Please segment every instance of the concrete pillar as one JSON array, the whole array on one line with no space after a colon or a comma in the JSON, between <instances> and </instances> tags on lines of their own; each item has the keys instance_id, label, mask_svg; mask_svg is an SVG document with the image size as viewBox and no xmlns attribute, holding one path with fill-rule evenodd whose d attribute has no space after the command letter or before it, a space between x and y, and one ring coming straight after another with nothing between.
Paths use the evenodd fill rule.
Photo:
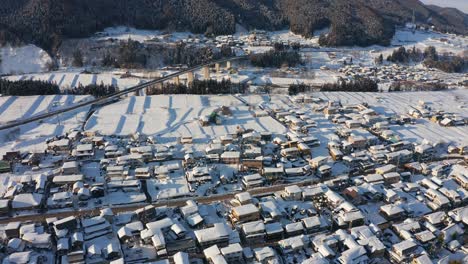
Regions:
<instances>
[{"instance_id":1,"label":"concrete pillar","mask_svg":"<svg viewBox=\"0 0 468 264\"><path fill-rule=\"evenodd\" d=\"M220 65L221 64L217 63L215 65L216 72L217 74L220 73Z\"/></svg>"},{"instance_id":2,"label":"concrete pillar","mask_svg":"<svg viewBox=\"0 0 468 264\"><path fill-rule=\"evenodd\" d=\"M210 79L210 71L208 66L204 66L206 67L203 67L203 73L204 79Z\"/></svg>"},{"instance_id":3,"label":"concrete pillar","mask_svg":"<svg viewBox=\"0 0 468 264\"><path fill-rule=\"evenodd\" d=\"M174 84L179 85L180 84L180 80L179 76L175 76L173 79Z\"/></svg>"},{"instance_id":4,"label":"concrete pillar","mask_svg":"<svg viewBox=\"0 0 468 264\"><path fill-rule=\"evenodd\" d=\"M194 79L194 73L192 72L188 72L187 75L187 84L193 83Z\"/></svg>"},{"instance_id":5,"label":"concrete pillar","mask_svg":"<svg viewBox=\"0 0 468 264\"><path fill-rule=\"evenodd\" d=\"M227 61L226 64L226 70L232 69L231 68L231 61Z\"/></svg>"}]
</instances>

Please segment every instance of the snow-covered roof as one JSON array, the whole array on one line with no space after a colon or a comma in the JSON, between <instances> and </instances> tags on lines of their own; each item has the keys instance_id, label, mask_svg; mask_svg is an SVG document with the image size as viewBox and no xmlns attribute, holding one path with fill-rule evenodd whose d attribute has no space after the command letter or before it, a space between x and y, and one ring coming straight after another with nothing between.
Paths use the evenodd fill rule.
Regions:
<instances>
[{"instance_id":1,"label":"snow-covered roof","mask_svg":"<svg viewBox=\"0 0 468 264\"><path fill-rule=\"evenodd\" d=\"M42 200L43 195L42 194L34 193L22 193L24 194L19 194L14 197L12 203L12 208L15 209L21 209L25 208L38 207L40 204Z\"/></svg>"},{"instance_id":2,"label":"snow-covered roof","mask_svg":"<svg viewBox=\"0 0 468 264\"><path fill-rule=\"evenodd\" d=\"M93 145L91 144L81 144L76 147L76 150L79 152L85 152L92 151L93 149Z\"/></svg>"},{"instance_id":3,"label":"snow-covered roof","mask_svg":"<svg viewBox=\"0 0 468 264\"><path fill-rule=\"evenodd\" d=\"M241 192L243 193L239 193L235 195L235 197L238 201L242 203L248 201L250 201L252 199L250 193L248 192Z\"/></svg>"},{"instance_id":4,"label":"snow-covered roof","mask_svg":"<svg viewBox=\"0 0 468 264\"><path fill-rule=\"evenodd\" d=\"M52 181L53 183L57 184L61 184L74 183L78 181L83 181L84 177L82 174L75 174L71 175L59 175L54 177Z\"/></svg>"},{"instance_id":5,"label":"snow-covered roof","mask_svg":"<svg viewBox=\"0 0 468 264\"><path fill-rule=\"evenodd\" d=\"M173 257L174 264L190 264L189 257L189 255L187 253L183 252L177 252Z\"/></svg>"},{"instance_id":6,"label":"snow-covered roof","mask_svg":"<svg viewBox=\"0 0 468 264\"><path fill-rule=\"evenodd\" d=\"M220 250L223 255L234 254L232 253L242 252L243 248L242 247L239 243L234 243L236 244L231 244L226 247L222 248Z\"/></svg>"},{"instance_id":7,"label":"snow-covered roof","mask_svg":"<svg viewBox=\"0 0 468 264\"><path fill-rule=\"evenodd\" d=\"M247 205L243 205L235 207L232 210L234 214L240 217L247 215L253 214L258 212L258 208L255 205L251 204L245 204Z\"/></svg>"},{"instance_id":8,"label":"snow-covered roof","mask_svg":"<svg viewBox=\"0 0 468 264\"><path fill-rule=\"evenodd\" d=\"M212 227L204 229L194 231L195 237L196 237L198 242L201 243L220 239L221 238L228 237L229 235L232 231L226 224L222 223L215 223Z\"/></svg>"},{"instance_id":9,"label":"snow-covered roof","mask_svg":"<svg viewBox=\"0 0 468 264\"><path fill-rule=\"evenodd\" d=\"M146 227L151 230L153 230L153 234L154 232L155 234L156 230L161 230L169 228L174 224L174 221L170 218L167 217L160 220L152 222L146 223Z\"/></svg>"}]
</instances>

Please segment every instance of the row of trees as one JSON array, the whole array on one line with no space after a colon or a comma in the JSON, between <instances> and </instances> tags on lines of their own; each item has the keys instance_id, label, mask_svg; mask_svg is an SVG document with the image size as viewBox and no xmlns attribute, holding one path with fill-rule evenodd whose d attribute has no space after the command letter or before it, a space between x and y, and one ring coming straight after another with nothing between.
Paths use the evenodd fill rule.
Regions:
<instances>
[{"instance_id":1,"label":"row of trees","mask_svg":"<svg viewBox=\"0 0 468 264\"><path fill-rule=\"evenodd\" d=\"M445 72L464 72L468 67L468 60L462 57L448 54L439 54L434 46L428 46L422 51L413 46L411 49L407 49L404 47L400 47L392 52L387 58L387 61L397 63L417 63L422 62L427 67L432 68L436 68ZM384 61L381 54L375 61L380 64Z\"/></svg>"},{"instance_id":2,"label":"row of trees","mask_svg":"<svg viewBox=\"0 0 468 264\"><path fill-rule=\"evenodd\" d=\"M388 91L390 92L409 91L438 91L447 90L448 88L449 87L445 84L441 83L428 83L410 82L407 81L403 82L395 82L391 84Z\"/></svg>"},{"instance_id":3,"label":"row of trees","mask_svg":"<svg viewBox=\"0 0 468 264\"><path fill-rule=\"evenodd\" d=\"M291 95L295 95L299 93L302 93L307 92L312 90L312 87L309 85L302 83L298 84L290 84L288 88L288 94Z\"/></svg>"},{"instance_id":4,"label":"row of trees","mask_svg":"<svg viewBox=\"0 0 468 264\"><path fill-rule=\"evenodd\" d=\"M101 63L103 67L126 68L143 68L146 66L147 58L144 45L143 45L137 41L130 39L120 42L117 51L117 56L112 55L110 52L106 52L103 57ZM75 53L74 55L74 62L75 60Z\"/></svg>"},{"instance_id":5,"label":"row of trees","mask_svg":"<svg viewBox=\"0 0 468 264\"><path fill-rule=\"evenodd\" d=\"M411 49L407 49L404 47L400 47L397 49L393 50L392 54L388 55L387 57L387 61L397 63L419 62L423 60L425 54L422 53L420 49L417 49L414 45ZM382 60L378 62L382 63Z\"/></svg>"},{"instance_id":6,"label":"row of trees","mask_svg":"<svg viewBox=\"0 0 468 264\"><path fill-rule=\"evenodd\" d=\"M44 95L59 94L60 92L59 86L56 84L44 81L27 80L11 81L4 79L0 79L0 94L7 96L23 96L40 95Z\"/></svg>"},{"instance_id":7,"label":"row of trees","mask_svg":"<svg viewBox=\"0 0 468 264\"><path fill-rule=\"evenodd\" d=\"M288 87L288 91L289 95L295 95L299 93L307 92L315 90L326 92L336 92L340 91L351 92L379 92L378 85L375 81L368 78L361 77L354 80L348 81L341 78L338 82L334 83L328 83L324 84L318 88L313 86L302 83L300 84L292 84Z\"/></svg>"},{"instance_id":8,"label":"row of trees","mask_svg":"<svg viewBox=\"0 0 468 264\"><path fill-rule=\"evenodd\" d=\"M146 89L146 95L165 94L222 94L243 93L248 89L247 84L233 83L229 80L224 79L220 81L214 80L194 80L194 82L189 84L188 86L183 84L163 83L161 87L152 87Z\"/></svg>"},{"instance_id":9,"label":"row of trees","mask_svg":"<svg viewBox=\"0 0 468 264\"><path fill-rule=\"evenodd\" d=\"M194 45L183 43L178 43L174 45L165 45L161 43L142 44L135 40L127 39L129 40L120 41L116 44L108 47L105 53L97 55L102 57L99 65L103 67L122 68L151 68L160 63L167 65L176 65L181 64L191 66L202 64L212 60L218 59L222 57L230 57L234 55L231 47L225 45L218 49L211 47ZM80 50L76 50L72 55L72 65L76 67L82 67L84 63L83 55Z\"/></svg>"},{"instance_id":10,"label":"row of trees","mask_svg":"<svg viewBox=\"0 0 468 264\"><path fill-rule=\"evenodd\" d=\"M101 82L101 84L90 84L85 86L80 83L77 87L67 89L63 91L60 90L59 86L55 83L37 80L27 80L11 81L4 79L0 79L0 94L7 96L23 96L44 95L63 94L86 95L92 95L96 97L100 97L111 94L117 91L117 87L110 85L106 85Z\"/></svg>"},{"instance_id":11,"label":"row of trees","mask_svg":"<svg viewBox=\"0 0 468 264\"><path fill-rule=\"evenodd\" d=\"M458 73L465 72L468 68L468 59L457 56L439 56L437 60L431 59L426 59L424 62L425 67L434 68L441 70L445 72L453 73L454 72Z\"/></svg>"},{"instance_id":12,"label":"row of trees","mask_svg":"<svg viewBox=\"0 0 468 264\"><path fill-rule=\"evenodd\" d=\"M91 95L97 98L112 94L116 92L118 88L112 85L105 85L105 84L101 82L101 84L91 84L84 86L80 83L77 87L71 88L64 91L65 94L84 95Z\"/></svg>"},{"instance_id":13,"label":"row of trees","mask_svg":"<svg viewBox=\"0 0 468 264\"><path fill-rule=\"evenodd\" d=\"M272 67L276 68L285 67L293 67L297 65L302 64L302 60L300 55L297 51L281 50L272 50L264 53L254 54L253 53L250 57L251 64L257 67Z\"/></svg>"},{"instance_id":14,"label":"row of trees","mask_svg":"<svg viewBox=\"0 0 468 264\"><path fill-rule=\"evenodd\" d=\"M334 83L328 83L324 84L320 87L320 91L329 92L343 91L350 92L379 92L378 85L374 80L368 78L360 77L350 81L347 81L341 78L338 82Z\"/></svg>"}]
</instances>

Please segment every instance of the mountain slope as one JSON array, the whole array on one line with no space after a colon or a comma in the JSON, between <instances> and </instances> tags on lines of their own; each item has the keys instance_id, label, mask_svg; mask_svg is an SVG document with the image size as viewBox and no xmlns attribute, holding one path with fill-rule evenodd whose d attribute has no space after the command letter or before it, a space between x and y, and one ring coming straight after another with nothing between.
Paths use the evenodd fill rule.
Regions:
<instances>
[{"instance_id":1,"label":"mountain slope","mask_svg":"<svg viewBox=\"0 0 468 264\"><path fill-rule=\"evenodd\" d=\"M274 30L289 26L293 32L307 36L313 34L314 30L329 26L331 31L327 38L323 39L323 43L329 45L358 45L387 44L394 33L394 26L411 21L414 9L418 22L433 25L437 28L464 34L468 33L467 14L426 6L416 0L260 0L253 1L246 0L3 0L0 9L0 45L7 41L33 43L51 52L55 51L63 38L86 37L109 26L124 25L148 29L189 30L195 33L220 34L234 34L236 22L248 28Z\"/></svg>"}]
</instances>

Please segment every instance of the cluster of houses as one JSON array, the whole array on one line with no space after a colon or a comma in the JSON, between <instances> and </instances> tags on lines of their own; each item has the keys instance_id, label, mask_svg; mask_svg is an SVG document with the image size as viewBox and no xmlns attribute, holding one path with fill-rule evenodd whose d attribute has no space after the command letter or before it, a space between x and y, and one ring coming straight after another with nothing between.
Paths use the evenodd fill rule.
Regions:
<instances>
[{"instance_id":1,"label":"cluster of houses","mask_svg":"<svg viewBox=\"0 0 468 264\"><path fill-rule=\"evenodd\" d=\"M344 105L338 101L327 101L306 95L301 95L290 99L296 106L284 107L264 104L260 109L251 109L255 117L268 115L289 129L285 135L239 127L236 132L213 138L208 142L199 143L190 136L178 138L177 142L162 144L152 137L135 134L129 137L104 136L91 132L74 131L48 140L46 151L38 153L9 152L2 157L10 172L3 174L0 192L0 217L12 219L1 228L0 256L4 263L54 262L59 263L204 263L370 263L382 259L395 263L427 264L442 261L467 261L468 169L464 146L439 146L428 142L412 143L400 138L390 129L418 117L380 115L368 104ZM51 214L45 221L16 222L13 216L26 214ZM179 207L155 207L154 203L168 202L178 198ZM52 217L57 212L69 212L69 217ZM89 214L73 215L76 210L88 210Z\"/></svg>"},{"instance_id":2,"label":"cluster of houses","mask_svg":"<svg viewBox=\"0 0 468 264\"><path fill-rule=\"evenodd\" d=\"M434 109L424 101L419 101L417 105L409 109L408 112L409 115L415 118L426 118L433 122L445 127L454 126L464 126L468 124L468 119L457 114L445 112L446 111Z\"/></svg>"},{"instance_id":3,"label":"cluster of houses","mask_svg":"<svg viewBox=\"0 0 468 264\"><path fill-rule=\"evenodd\" d=\"M429 182L400 181L396 183L367 183L360 177L352 177L352 181L357 184L338 187L324 183L301 187L291 184L278 191L253 195L248 192L236 193L228 203L219 202L201 203L187 198L181 207L167 207L143 206L137 210L114 213L110 208L100 210L96 215L88 216L49 217L45 221L19 222L12 221L2 227L3 263L28 263L41 261L45 263L139 263L147 262L165 264L211 263L215 264L240 263L341 263L371 263L378 260L393 263L464 263L467 259L468 203L466 199L454 204L451 199L443 208L430 208L412 195L417 195L417 189L429 197ZM436 192L444 193L443 188L450 191L449 187L439 187Z\"/></svg>"},{"instance_id":4,"label":"cluster of houses","mask_svg":"<svg viewBox=\"0 0 468 264\"><path fill-rule=\"evenodd\" d=\"M420 68L396 64L386 65L380 65L372 67L368 66L352 65L348 64L338 70L341 73L347 78L352 79L359 77L366 77L382 83L399 81L404 82L438 83L445 83L449 85L457 85L453 82L442 78L437 78L434 74L434 70L430 69Z\"/></svg>"}]
</instances>

